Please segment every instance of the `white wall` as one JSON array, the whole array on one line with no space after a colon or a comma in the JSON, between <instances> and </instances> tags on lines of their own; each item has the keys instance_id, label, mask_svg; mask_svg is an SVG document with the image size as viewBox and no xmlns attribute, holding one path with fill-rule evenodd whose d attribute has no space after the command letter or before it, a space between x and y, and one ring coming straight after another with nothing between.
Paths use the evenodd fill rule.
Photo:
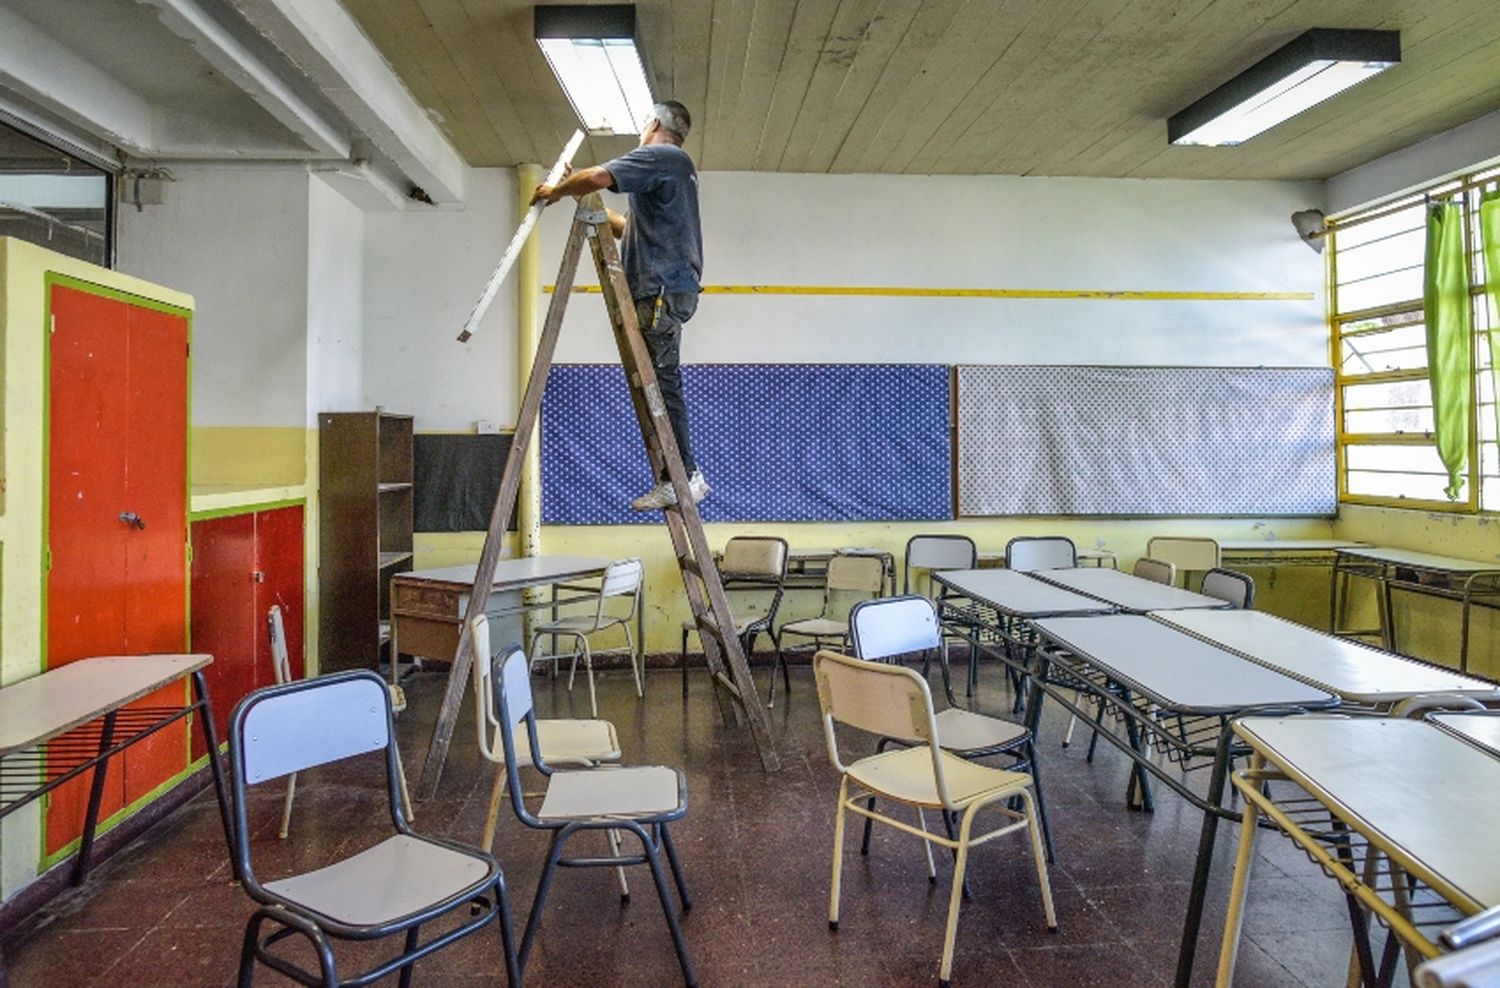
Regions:
<instances>
[{"instance_id":1,"label":"white wall","mask_svg":"<svg viewBox=\"0 0 1500 988\"><path fill-rule=\"evenodd\" d=\"M307 385L306 408L307 426L316 428L319 411L363 409L363 337L365 213L314 175L309 180L307 303Z\"/></svg>"},{"instance_id":2,"label":"white wall","mask_svg":"<svg viewBox=\"0 0 1500 988\"><path fill-rule=\"evenodd\" d=\"M1041 363L1327 365L1321 261L1294 236L1289 214L1321 202L1317 183L1156 181L1001 177L844 176L713 173L702 176L706 283L1011 289L1314 293L1311 301L1131 301L793 296L706 296L688 334L684 357L689 362L861 362L894 361ZM596 297L571 305L559 359L584 362L614 359ZM545 218L546 258L559 256L569 210L554 207Z\"/></svg>"},{"instance_id":3,"label":"white wall","mask_svg":"<svg viewBox=\"0 0 1500 988\"><path fill-rule=\"evenodd\" d=\"M999 177L848 176L710 172L701 178L707 284L847 285L1216 292L1301 292L1312 298L1298 301L1130 301L706 295L686 337L684 359L689 362L975 362L1327 366L1321 258L1298 240L1288 217L1297 209L1322 205L1319 183L1150 181ZM511 422L518 399L514 381L513 288L507 285L475 343L463 348L451 341L517 220L511 173L480 172L466 213L378 214L367 217L366 400L417 413L417 428L466 429L479 417ZM607 362L617 358L598 295L574 295L557 354L560 361ZM554 282L572 207L567 203L549 208L542 221L542 279ZM595 282L586 253L579 283Z\"/></svg>"},{"instance_id":4,"label":"white wall","mask_svg":"<svg viewBox=\"0 0 1500 988\"><path fill-rule=\"evenodd\" d=\"M485 169L471 172L467 181L468 200L463 211L429 210L367 214L365 256L364 405L381 404L391 411L415 414L418 430L471 430L479 418L512 424L520 397L516 377L515 280L503 288L471 342L461 345L455 340L518 223L514 170Z\"/></svg>"},{"instance_id":5,"label":"white wall","mask_svg":"<svg viewBox=\"0 0 1500 988\"><path fill-rule=\"evenodd\" d=\"M122 271L192 294L197 302L193 327L192 392L194 426L304 426L307 389L307 292L309 232L309 176L304 166L280 167L173 166L175 181L167 185L165 204L137 209L122 204L119 211L118 266Z\"/></svg>"}]
</instances>

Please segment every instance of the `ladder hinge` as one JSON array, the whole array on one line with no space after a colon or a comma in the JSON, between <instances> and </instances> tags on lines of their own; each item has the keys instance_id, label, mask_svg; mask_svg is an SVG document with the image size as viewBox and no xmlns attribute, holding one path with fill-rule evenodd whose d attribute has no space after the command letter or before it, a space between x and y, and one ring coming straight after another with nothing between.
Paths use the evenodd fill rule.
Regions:
<instances>
[{"instance_id":1,"label":"ladder hinge","mask_svg":"<svg viewBox=\"0 0 1500 988\"><path fill-rule=\"evenodd\" d=\"M580 222L597 227L608 223L608 215L606 210L587 210L579 208L576 215Z\"/></svg>"}]
</instances>

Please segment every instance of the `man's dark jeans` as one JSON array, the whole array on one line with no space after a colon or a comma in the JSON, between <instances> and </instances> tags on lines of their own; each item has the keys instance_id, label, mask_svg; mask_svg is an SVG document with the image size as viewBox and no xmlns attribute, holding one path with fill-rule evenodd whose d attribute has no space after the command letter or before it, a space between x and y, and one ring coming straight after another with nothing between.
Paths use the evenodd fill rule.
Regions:
<instances>
[{"instance_id":1,"label":"man's dark jeans","mask_svg":"<svg viewBox=\"0 0 1500 988\"><path fill-rule=\"evenodd\" d=\"M692 451L679 363L682 327L695 313L698 302L697 293L665 293L659 297L640 298L635 300L637 318L657 376L663 400L681 456L684 468L690 478L697 467Z\"/></svg>"}]
</instances>

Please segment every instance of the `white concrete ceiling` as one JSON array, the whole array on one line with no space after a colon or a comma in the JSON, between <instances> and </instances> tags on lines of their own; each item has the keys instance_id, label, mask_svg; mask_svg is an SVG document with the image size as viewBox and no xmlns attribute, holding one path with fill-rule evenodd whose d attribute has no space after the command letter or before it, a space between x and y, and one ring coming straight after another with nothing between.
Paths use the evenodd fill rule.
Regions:
<instances>
[{"instance_id":1,"label":"white concrete ceiling","mask_svg":"<svg viewBox=\"0 0 1500 988\"><path fill-rule=\"evenodd\" d=\"M829 172L1083 175L1206 178L1324 178L1500 107L1500 8L1494 0L637 0L639 32L660 93L684 100L699 122L688 146L703 169ZM531 39L531 4L522 0L343 0L347 7L472 165L551 161L576 122ZM1235 149L1168 148L1165 119L1310 27L1392 29L1401 31L1405 58L1399 67ZM596 141L579 160L598 160L630 142Z\"/></svg>"},{"instance_id":2,"label":"white concrete ceiling","mask_svg":"<svg viewBox=\"0 0 1500 988\"><path fill-rule=\"evenodd\" d=\"M766 171L1081 175L1208 178L1325 178L1500 108L1500 19L1493 0L640 0L639 25L658 92L685 100L698 121L688 146L703 168ZM441 204L462 200L464 166L505 166L553 158L577 123L531 38L531 3L508 0L0 0L0 117L49 132L80 151L140 167L177 161L308 161L373 190L385 205L410 205L415 189ZM1401 66L1235 149L1169 148L1164 119L1305 29L1314 26L1398 29L1405 50ZM625 138L592 140L578 160L600 160L630 146Z\"/></svg>"}]
</instances>

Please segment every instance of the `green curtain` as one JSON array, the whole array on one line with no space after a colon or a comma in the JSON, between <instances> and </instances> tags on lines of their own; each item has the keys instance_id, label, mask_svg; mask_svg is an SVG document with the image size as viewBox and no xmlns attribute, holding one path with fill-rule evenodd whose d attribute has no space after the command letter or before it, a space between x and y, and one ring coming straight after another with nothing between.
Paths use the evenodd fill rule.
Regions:
<instances>
[{"instance_id":1,"label":"green curtain","mask_svg":"<svg viewBox=\"0 0 1500 988\"><path fill-rule=\"evenodd\" d=\"M1480 208L1480 224L1488 293L1491 304L1491 314L1500 314L1500 190L1492 190L1484 194ZM1496 435L1500 438L1500 326L1492 321L1486 334L1488 344L1492 393L1498 397L1494 407L1496 415L1497 430Z\"/></svg>"},{"instance_id":2,"label":"green curtain","mask_svg":"<svg viewBox=\"0 0 1500 988\"><path fill-rule=\"evenodd\" d=\"M1426 327L1429 377L1433 404L1436 446L1449 479L1445 492L1450 500L1458 500L1467 464L1469 444L1471 337L1468 276L1463 237L1463 214L1458 202L1434 202L1428 212L1424 277L1424 315Z\"/></svg>"}]
</instances>

